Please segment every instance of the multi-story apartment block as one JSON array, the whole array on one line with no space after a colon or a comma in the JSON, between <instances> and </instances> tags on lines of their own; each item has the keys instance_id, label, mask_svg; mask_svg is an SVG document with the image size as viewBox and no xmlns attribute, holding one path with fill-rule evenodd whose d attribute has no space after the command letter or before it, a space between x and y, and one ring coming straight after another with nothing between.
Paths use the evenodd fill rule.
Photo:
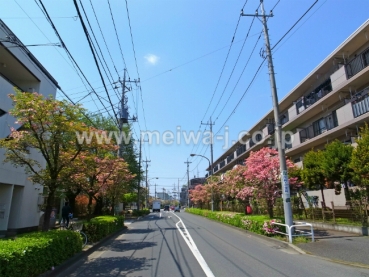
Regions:
<instances>
[{"instance_id":1,"label":"multi-story apartment block","mask_svg":"<svg viewBox=\"0 0 369 277\"><path fill-rule=\"evenodd\" d=\"M0 138L6 138L10 133L10 128L13 127L17 129L19 125L15 124L15 118L10 115L9 111L12 107L12 102L8 96L8 94L14 93L14 88L28 92L38 92L44 95L52 95L55 97L58 86L56 81L5 24L4 22L0 20L0 123ZM27 178L24 169L20 167L16 168L8 163L3 164L4 156L4 149L0 149L0 236L4 236L8 232L13 232L37 229L41 215L40 206L42 199L43 186L31 183ZM37 153L32 153L39 161L43 161L42 157Z\"/></svg>"},{"instance_id":2,"label":"multi-story apartment block","mask_svg":"<svg viewBox=\"0 0 369 277\"><path fill-rule=\"evenodd\" d=\"M320 149L326 144L336 139L346 143L353 144L360 128L365 122L369 121L369 19L339 46L279 102L282 130L286 133L285 140L285 151L287 156L301 167L304 154L313 148ZM222 174L231 169L237 164L242 164L251 152L273 144L274 124L274 114L272 109L254 125L244 137L214 161L213 168L214 174Z\"/></svg>"}]
</instances>

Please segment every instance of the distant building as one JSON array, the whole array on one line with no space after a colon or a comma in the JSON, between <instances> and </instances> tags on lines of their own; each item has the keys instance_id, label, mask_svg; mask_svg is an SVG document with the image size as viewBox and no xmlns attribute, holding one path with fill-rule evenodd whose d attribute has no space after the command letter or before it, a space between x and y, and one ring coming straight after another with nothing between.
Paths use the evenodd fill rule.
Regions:
<instances>
[{"instance_id":1,"label":"distant building","mask_svg":"<svg viewBox=\"0 0 369 277\"><path fill-rule=\"evenodd\" d=\"M165 200L163 201L168 200L172 200L172 195L171 197L168 193L162 192L157 192L156 194L156 198L158 199Z\"/></svg>"},{"instance_id":2,"label":"distant building","mask_svg":"<svg viewBox=\"0 0 369 277\"><path fill-rule=\"evenodd\" d=\"M0 137L5 139L10 133L10 127L17 129L20 125L15 124L15 118L10 115L9 111L12 107L12 102L8 95L14 92L14 87L22 91L33 92L37 92L46 95L51 95L55 97L58 85L55 80L7 26L4 22L0 20L0 129ZM43 204L43 186L31 183L27 178L24 168L20 167L16 168L9 163L3 164L4 156L4 149L0 149L0 236L4 236L8 233L13 233L31 230L37 230L41 214L40 205ZM39 157L39 161L44 165L44 161L41 155L37 153L32 153L36 159Z\"/></svg>"}]
</instances>

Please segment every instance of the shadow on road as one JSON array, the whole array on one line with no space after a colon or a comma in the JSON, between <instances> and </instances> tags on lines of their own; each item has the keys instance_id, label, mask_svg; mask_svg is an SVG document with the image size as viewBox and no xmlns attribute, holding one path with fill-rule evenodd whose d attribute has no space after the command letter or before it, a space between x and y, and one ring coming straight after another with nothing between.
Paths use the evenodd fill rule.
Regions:
<instances>
[{"instance_id":1,"label":"shadow on road","mask_svg":"<svg viewBox=\"0 0 369 277\"><path fill-rule=\"evenodd\" d=\"M103 251L111 251L120 252L132 250L136 250L134 251L140 250L151 247L155 246L158 244L155 242L151 242L147 241L141 242L137 241L131 242L127 242L124 240L116 240L110 244L102 247L98 250Z\"/></svg>"},{"instance_id":2,"label":"shadow on road","mask_svg":"<svg viewBox=\"0 0 369 277\"><path fill-rule=\"evenodd\" d=\"M142 258L124 257L111 257L107 258L102 258L96 259L92 262L88 263L84 268L83 271L78 274L79 277L102 276L129 276L128 274L139 271L147 270L151 265L151 259Z\"/></svg>"}]
</instances>

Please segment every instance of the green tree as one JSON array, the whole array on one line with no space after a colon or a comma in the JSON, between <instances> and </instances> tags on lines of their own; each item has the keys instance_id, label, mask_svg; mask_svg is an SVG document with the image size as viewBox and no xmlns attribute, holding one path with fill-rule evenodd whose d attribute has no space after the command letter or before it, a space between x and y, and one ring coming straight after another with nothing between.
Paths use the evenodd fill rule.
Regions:
<instances>
[{"instance_id":1,"label":"green tree","mask_svg":"<svg viewBox=\"0 0 369 277\"><path fill-rule=\"evenodd\" d=\"M56 100L51 97L47 98L37 93L31 93L16 91L14 95L10 95L14 107L10 112L22 127L18 130L12 129L9 137L0 140L0 147L6 149L6 157L5 161L24 168L30 179L33 183L38 183L47 188L47 197L45 214L43 226L43 231L47 231L49 228L50 217L55 196L57 190L63 188L63 183L59 181L63 171L67 171L73 166L73 162L80 153L83 146L76 141L75 131L81 132L85 130L85 126L81 121L84 111L80 106L72 105L65 101L60 101ZM42 157L46 163L44 167ZM38 155L29 155L36 152Z\"/></svg>"},{"instance_id":2,"label":"green tree","mask_svg":"<svg viewBox=\"0 0 369 277\"><path fill-rule=\"evenodd\" d=\"M368 202L369 198L369 129L367 123L362 129L361 127L360 135L357 141L357 147L353 150L352 155L350 166L353 170L354 182L366 190L367 200Z\"/></svg>"},{"instance_id":3,"label":"green tree","mask_svg":"<svg viewBox=\"0 0 369 277\"><path fill-rule=\"evenodd\" d=\"M333 184L334 182L338 181L346 184L352 177L353 170L350 166L352 155L353 147L350 145L346 145L339 141L340 140L336 140L326 145L324 152L323 150L322 168L327 181ZM349 190L347 185L345 185L345 196L347 201L351 200L350 199Z\"/></svg>"},{"instance_id":4,"label":"green tree","mask_svg":"<svg viewBox=\"0 0 369 277\"><path fill-rule=\"evenodd\" d=\"M325 177L324 172L322 166L322 162L324 154L322 151L318 150L317 151L311 150L305 154L303 162L303 169L301 173L302 179L307 189L313 189L320 188L324 207L325 207L325 200L323 191L325 182Z\"/></svg>"}]
</instances>

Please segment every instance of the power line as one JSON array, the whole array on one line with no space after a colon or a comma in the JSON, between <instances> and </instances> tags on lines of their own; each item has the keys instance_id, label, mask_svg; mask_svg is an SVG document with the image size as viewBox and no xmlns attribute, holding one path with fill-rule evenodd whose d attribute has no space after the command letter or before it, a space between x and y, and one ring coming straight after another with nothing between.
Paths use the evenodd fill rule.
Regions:
<instances>
[{"instance_id":1,"label":"power line","mask_svg":"<svg viewBox=\"0 0 369 277\"><path fill-rule=\"evenodd\" d=\"M265 61L266 58L265 57L257 70L254 75L252 79L247 88L240 99L235 107L226 120L220 128L216 134L217 135L221 130L227 122L229 119L234 113L241 102L251 86L260 70Z\"/></svg>"},{"instance_id":2,"label":"power line","mask_svg":"<svg viewBox=\"0 0 369 277\"><path fill-rule=\"evenodd\" d=\"M251 29L253 25L255 18L253 18L247 33L246 37L242 46L239 52L239 54L234 65L230 75L227 82L219 99L211 115L213 115L215 112L227 88L231 78L233 75L235 69L238 63L240 57L243 50L248 37Z\"/></svg>"},{"instance_id":3,"label":"power line","mask_svg":"<svg viewBox=\"0 0 369 277\"><path fill-rule=\"evenodd\" d=\"M113 24L115 32L119 47L122 59L124 63L124 67L127 68L123 53L120 42L116 27L114 18L111 7L110 2L110 0L106 1L108 2L109 9L110 11L111 17Z\"/></svg>"},{"instance_id":4,"label":"power line","mask_svg":"<svg viewBox=\"0 0 369 277\"><path fill-rule=\"evenodd\" d=\"M107 63L103 54L92 27L91 26L90 22L86 13L83 5L81 0L79 0L81 6L90 29L97 46L99 50L101 56L104 62L104 64L103 64L99 55L96 49L92 40L91 41L92 44L94 48L94 50L101 64L105 74L111 85L118 99L119 97L116 92L115 89L116 89L113 85L114 79ZM111 80L109 80L109 77L105 69L106 66L107 71L108 70ZM105 63L105 67L104 66Z\"/></svg>"},{"instance_id":5,"label":"power line","mask_svg":"<svg viewBox=\"0 0 369 277\"><path fill-rule=\"evenodd\" d=\"M140 81L140 77L137 62L135 48L132 32L131 24L130 19L129 13L128 4L127 0L125 1L126 5L126 8L128 21L129 25L131 40L134 56L135 63L136 67L137 76L139 81ZM139 86L140 93L141 99L141 103L143 112L144 122L146 130L147 130L146 119L144 106L142 88L140 84ZM150 156L150 146L148 146L149 152L149 158Z\"/></svg>"},{"instance_id":6,"label":"power line","mask_svg":"<svg viewBox=\"0 0 369 277\"><path fill-rule=\"evenodd\" d=\"M239 77L239 78L234 86L234 87L226 102L221 110L218 114L215 120L217 120L222 113L224 109L228 103L234 92L240 80L243 75L246 68L247 67L252 56L261 37L262 33L263 32L261 32L252 50L251 54L250 54L248 59Z\"/></svg>"},{"instance_id":7,"label":"power line","mask_svg":"<svg viewBox=\"0 0 369 277\"><path fill-rule=\"evenodd\" d=\"M240 21L241 15L240 15L238 19L234 33L232 39L230 46L227 53L226 58L223 65L220 75L219 75L217 83L212 95L212 96L204 114L204 115L201 121L203 121L207 113L215 95L215 93L218 87L219 83L224 71L225 66L228 60L229 54L233 45L234 40L238 27ZM245 4L243 5L245 6L248 0L246 0Z\"/></svg>"},{"instance_id":8,"label":"power line","mask_svg":"<svg viewBox=\"0 0 369 277\"><path fill-rule=\"evenodd\" d=\"M315 5L318 1L319 0L316 0L305 13L301 16L289 30L285 33L271 49L272 51L284 38L301 20Z\"/></svg>"},{"instance_id":9,"label":"power line","mask_svg":"<svg viewBox=\"0 0 369 277\"><path fill-rule=\"evenodd\" d=\"M81 69L78 64L73 57L65 44L56 28L47 11L43 3L42 4L42 0L39 0L40 4L41 4L42 8L38 5L37 1L35 0L36 3L41 10L44 14L46 18L50 24L62 45L68 55L68 57L72 60L74 64L78 69L81 73L84 78L91 88L93 90L94 90L92 86L85 75ZM100 102L106 110L107 110L100 98L99 100Z\"/></svg>"},{"instance_id":10,"label":"power line","mask_svg":"<svg viewBox=\"0 0 369 277\"><path fill-rule=\"evenodd\" d=\"M92 46L91 43L86 26L85 25L82 17L80 13L78 5L76 0L73 0L74 4L78 14L82 26L91 51L94 58L95 63L97 67L100 77L102 81L111 106L113 107L113 105L111 101L110 96L107 90L104 79L103 77L98 63ZM116 110L113 110L116 119L117 125L119 122L119 120L115 111Z\"/></svg>"},{"instance_id":11,"label":"power line","mask_svg":"<svg viewBox=\"0 0 369 277\"><path fill-rule=\"evenodd\" d=\"M97 23L101 34L106 47L112 63L116 72L117 76L119 76L119 74L116 67L113 59L110 52L109 48L105 39L105 37L103 33L98 19L92 2L91 0L89 1L91 6Z\"/></svg>"}]
</instances>

